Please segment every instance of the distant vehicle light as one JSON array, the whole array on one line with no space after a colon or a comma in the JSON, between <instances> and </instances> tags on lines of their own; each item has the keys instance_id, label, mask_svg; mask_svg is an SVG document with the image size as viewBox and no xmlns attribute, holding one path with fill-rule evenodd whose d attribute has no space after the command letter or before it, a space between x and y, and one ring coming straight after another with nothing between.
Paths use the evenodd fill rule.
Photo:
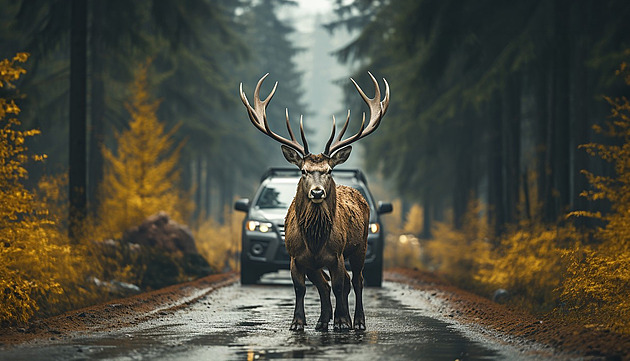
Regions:
<instances>
[{"instance_id":1,"label":"distant vehicle light","mask_svg":"<svg viewBox=\"0 0 630 361\"><path fill-rule=\"evenodd\" d=\"M378 233L380 229L379 224L377 223L370 223L369 228L371 233Z\"/></svg>"}]
</instances>

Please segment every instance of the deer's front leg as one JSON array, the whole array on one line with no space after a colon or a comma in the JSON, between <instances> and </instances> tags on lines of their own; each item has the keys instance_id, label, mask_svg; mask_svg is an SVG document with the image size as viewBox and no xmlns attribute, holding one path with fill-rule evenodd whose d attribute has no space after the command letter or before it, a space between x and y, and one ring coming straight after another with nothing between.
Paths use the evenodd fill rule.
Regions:
<instances>
[{"instance_id":1,"label":"deer's front leg","mask_svg":"<svg viewBox=\"0 0 630 361\"><path fill-rule=\"evenodd\" d=\"M305 281L305 274L303 270L296 264L295 258L292 257L290 267L292 279L295 291L296 299L294 314L294 318L289 330L298 331L303 331L306 324L304 306L304 298L306 290Z\"/></svg>"},{"instance_id":2,"label":"deer's front leg","mask_svg":"<svg viewBox=\"0 0 630 361\"><path fill-rule=\"evenodd\" d=\"M321 306L321 310L320 317L316 325L316 330L323 331L327 331L329 322L332 317L332 306L330 298L330 291L331 289L323 274L323 270L311 270L307 271L307 276L311 281L317 288L319 293Z\"/></svg>"},{"instance_id":3,"label":"deer's front leg","mask_svg":"<svg viewBox=\"0 0 630 361\"><path fill-rule=\"evenodd\" d=\"M343 255L338 255L336 264L333 264L329 269L331 273L332 286L336 301L336 305L334 315L334 330L348 330L352 329L352 323L349 314L348 299L348 295L350 284L350 278L345 268Z\"/></svg>"}]
</instances>

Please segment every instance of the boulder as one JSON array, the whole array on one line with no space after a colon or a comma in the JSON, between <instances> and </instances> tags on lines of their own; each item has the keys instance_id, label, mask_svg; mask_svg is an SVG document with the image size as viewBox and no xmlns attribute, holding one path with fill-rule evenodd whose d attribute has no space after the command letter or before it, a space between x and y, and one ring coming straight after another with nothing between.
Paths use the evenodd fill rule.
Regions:
<instances>
[{"instance_id":1,"label":"boulder","mask_svg":"<svg viewBox=\"0 0 630 361\"><path fill-rule=\"evenodd\" d=\"M181 225L174 221L163 211L149 217L138 226L133 227L125 231L123 235L123 241L133 244L137 244L144 247L149 247L153 249L159 249L173 253L180 252L184 254L198 254L198 252L191 232L186 226Z\"/></svg>"},{"instance_id":2,"label":"boulder","mask_svg":"<svg viewBox=\"0 0 630 361\"><path fill-rule=\"evenodd\" d=\"M191 231L185 226L173 221L164 211L149 217L140 224L125 231L121 243L129 252L135 269L142 269L141 287L145 289L155 289L204 276L214 273L210 265L198 252Z\"/></svg>"}]
</instances>

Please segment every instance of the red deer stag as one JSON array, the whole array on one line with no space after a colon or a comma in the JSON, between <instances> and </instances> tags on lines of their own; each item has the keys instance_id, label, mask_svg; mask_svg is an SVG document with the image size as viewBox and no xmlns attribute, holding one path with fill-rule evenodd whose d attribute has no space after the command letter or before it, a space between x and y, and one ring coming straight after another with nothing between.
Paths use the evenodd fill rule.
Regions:
<instances>
[{"instance_id":1,"label":"red deer stag","mask_svg":"<svg viewBox=\"0 0 630 361\"><path fill-rule=\"evenodd\" d=\"M348 296L350 292L350 278L345 268L344 260L348 258L352 272L352 284L356 298L356 306L354 316L354 330L365 330L365 319L362 299L363 281L362 272L364 265L367 242L369 215L369 206L361 194L351 187L336 185L331 175L332 169L347 160L351 152L350 144L372 133L378 126L388 107L389 101L389 85L383 78L386 88L384 100L380 101L381 95L377 80L369 73L376 89L374 98L368 98L355 81L351 79L357 90L370 109L370 118L367 126L365 114L359 131L349 138L342 140L350 119L350 111L339 135L335 138L335 120L334 115L332 133L322 154L314 155L309 152L301 118L300 129L303 146L298 143L291 128L287 108L286 123L290 139L285 138L271 131L266 116L266 108L276 90L277 82L265 100L261 100L259 95L261 86L268 73L260 79L254 91L254 106L250 104L240 84L240 97L248 112L249 118L256 128L281 144L283 154L287 161L297 166L302 172L294 199L288 210L285 221L285 245L291 260L290 269L296 295L294 316L290 329L300 331L306 325L304 308L305 284L305 274L317 288L321 303L321 313L316 326L316 330L327 330L329 322L332 318L332 306L327 275L323 271L324 267L328 268L336 301L334 317L334 330L346 330L352 328L348 304Z\"/></svg>"}]
</instances>

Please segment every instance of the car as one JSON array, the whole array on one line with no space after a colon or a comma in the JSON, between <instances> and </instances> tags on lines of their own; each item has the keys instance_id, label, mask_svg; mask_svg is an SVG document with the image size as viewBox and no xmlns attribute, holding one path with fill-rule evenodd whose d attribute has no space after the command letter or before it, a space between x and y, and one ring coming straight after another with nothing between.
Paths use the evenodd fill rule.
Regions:
<instances>
[{"instance_id":1,"label":"car","mask_svg":"<svg viewBox=\"0 0 630 361\"><path fill-rule=\"evenodd\" d=\"M286 250L284 242L284 220L289 207L294 197L301 174L300 169L290 168L270 168L264 174L261 179L260 185L252 200L246 199L237 200L234 205L235 209L247 213L242 226L241 271L241 283L244 285L257 283L262 275L284 269L290 269L290 258ZM332 174L335 183L352 187L356 189L363 195L370 207L370 219L365 263L363 274L367 287L378 287L382 286L383 270L384 229L380 219L381 215L392 212L392 203L380 202L376 204L368 188L366 177L360 169L333 169Z\"/></svg>"}]
</instances>

